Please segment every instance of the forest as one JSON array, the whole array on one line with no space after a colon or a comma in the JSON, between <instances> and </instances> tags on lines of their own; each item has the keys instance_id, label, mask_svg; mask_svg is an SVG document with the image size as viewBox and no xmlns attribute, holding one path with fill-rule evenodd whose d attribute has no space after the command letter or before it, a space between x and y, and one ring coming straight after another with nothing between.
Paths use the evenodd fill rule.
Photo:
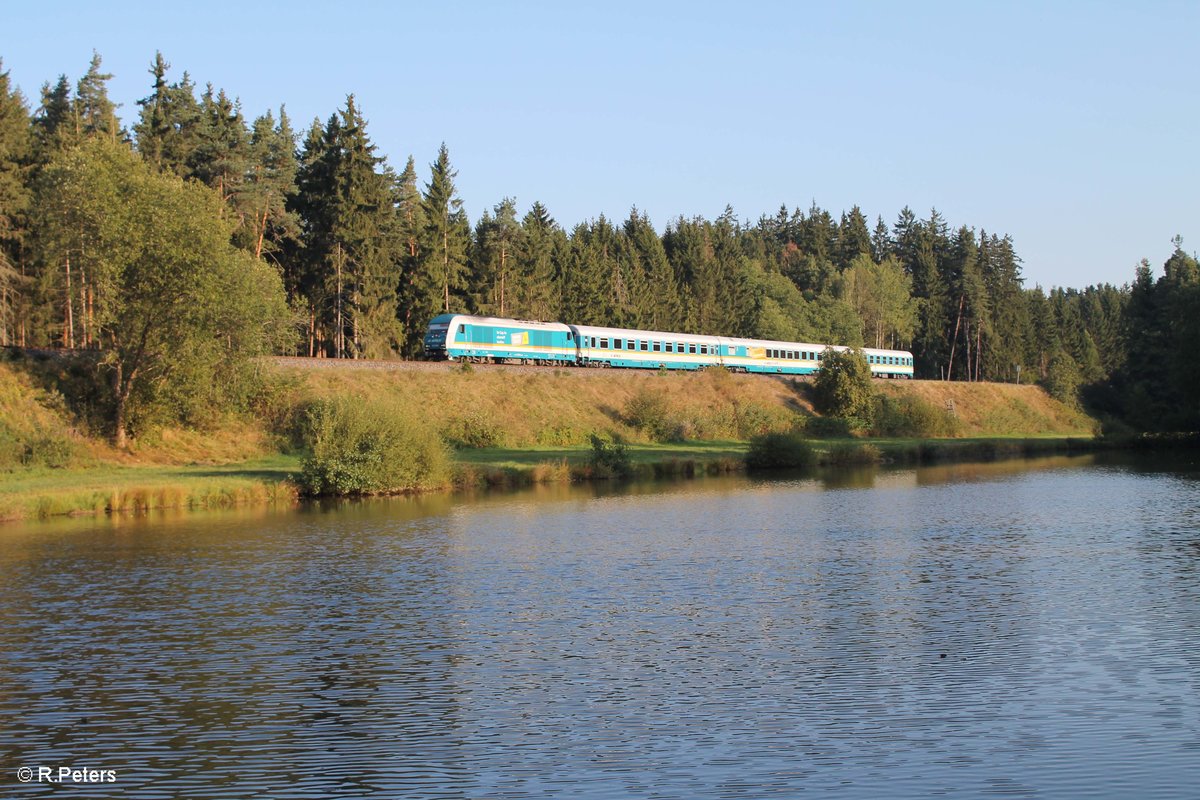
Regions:
<instances>
[{"instance_id":1,"label":"forest","mask_svg":"<svg viewBox=\"0 0 1200 800\"><path fill-rule=\"evenodd\" d=\"M1026 286L1013 238L972 224L951 225L939 211L899 210L894 221L868 220L858 206L835 214L814 204L741 220L731 207L715 219L679 217L660 228L635 206L624 221L598 218L561 224L539 201L524 207L506 196L472 220L455 189L457 174L444 144L422 172L411 154L398 171L372 142L363 111L352 93L330 116L297 131L283 106L249 119L234 96L211 85L200 88L157 53L149 67L146 94L129 120L119 119L98 53L81 78L47 82L32 101L14 86L0 61L0 345L93 352L104 374L120 440L130 414L158 403L185 417L200 388L211 394L214 375L248 355L272 353L332 358L419 358L422 333L431 316L447 311L673 331L909 349L921 379L1041 383L1057 398L1084 403L1109 424L1142 431L1195 430L1200 426L1200 367L1193 355L1200 343L1200 268L1179 237L1159 276L1147 261L1133 266L1130 284L1046 289Z\"/></svg>"}]
</instances>

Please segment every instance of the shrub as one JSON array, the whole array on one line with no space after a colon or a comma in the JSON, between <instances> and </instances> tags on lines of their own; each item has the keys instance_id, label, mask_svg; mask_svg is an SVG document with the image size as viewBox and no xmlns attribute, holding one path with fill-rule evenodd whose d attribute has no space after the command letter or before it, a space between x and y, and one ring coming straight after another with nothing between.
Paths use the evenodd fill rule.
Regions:
<instances>
[{"instance_id":1,"label":"shrub","mask_svg":"<svg viewBox=\"0 0 1200 800\"><path fill-rule=\"evenodd\" d=\"M854 432L864 429L865 425L861 419L833 416L813 417L808 419L805 427L806 433L815 438L843 438L852 436Z\"/></svg>"},{"instance_id":2,"label":"shrub","mask_svg":"<svg viewBox=\"0 0 1200 800\"><path fill-rule=\"evenodd\" d=\"M746 459L747 467L752 470L795 468L806 468L814 466L817 462L816 455L810 444L796 433L768 433L751 439Z\"/></svg>"},{"instance_id":3,"label":"shrub","mask_svg":"<svg viewBox=\"0 0 1200 800\"><path fill-rule=\"evenodd\" d=\"M735 404L735 408L737 433L740 438L748 438L765 434L774 430L780 430L787 427L786 413L770 408L759 403L749 402Z\"/></svg>"},{"instance_id":4,"label":"shrub","mask_svg":"<svg viewBox=\"0 0 1200 800\"><path fill-rule=\"evenodd\" d=\"M632 475L632 464L626 446L619 439L603 437L593 433L589 437L592 449L588 463L595 477L605 477L626 478Z\"/></svg>"},{"instance_id":5,"label":"shrub","mask_svg":"<svg viewBox=\"0 0 1200 800\"><path fill-rule=\"evenodd\" d=\"M477 411L473 411L464 416L451 419L441 431L442 437L450 444L459 448L483 448L504 446L505 434L503 427L493 419Z\"/></svg>"},{"instance_id":6,"label":"shrub","mask_svg":"<svg viewBox=\"0 0 1200 800\"><path fill-rule=\"evenodd\" d=\"M538 430L536 439L538 444L553 446L569 446L582 443L585 438L581 432L572 426L564 424L558 424Z\"/></svg>"},{"instance_id":7,"label":"shrub","mask_svg":"<svg viewBox=\"0 0 1200 800\"><path fill-rule=\"evenodd\" d=\"M671 417L665 398L661 395L642 390L627 403L622 416L627 423L652 441L658 442L679 441L683 439L683 423Z\"/></svg>"},{"instance_id":8,"label":"shrub","mask_svg":"<svg viewBox=\"0 0 1200 800\"><path fill-rule=\"evenodd\" d=\"M873 393L870 367L860 349L841 351L827 350L824 354L821 367L818 371L812 388L814 404L819 412L826 415L862 419L869 424L873 410Z\"/></svg>"},{"instance_id":9,"label":"shrub","mask_svg":"<svg viewBox=\"0 0 1200 800\"><path fill-rule=\"evenodd\" d=\"M920 398L912 395L893 396L888 394L881 394L875 397L875 412L873 418L872 432L880 436L921 438L926 437L949 437L957 435L960 428L958 421L947 412Z\"/></svg>"},{"instance_id":10,"label":"shrub","mask_svg":"<svg viewBox=\"0 0 1200 800\"><path fill-rule=\"evenodd\" d=\"M860 466L878 464L883 460L882 453L878 447L870 444L839 443L831 447L821 462L829 466Z\"/></svg>"},{"instance_id":11,"label":"shrub","mask_svg":"<svg viewBox=\"0 0 1200 800\"><path fill-rule=\"evenodd\" d=\"M308 410L305 431L305 443L310 454L303 462L300 484L302 491L309 495L359 495L395 493L446 485L450 474L450 462L444 443L428 425L398 406L364 402L356 397L315 402Z\"/></svg>"}]
</instances>

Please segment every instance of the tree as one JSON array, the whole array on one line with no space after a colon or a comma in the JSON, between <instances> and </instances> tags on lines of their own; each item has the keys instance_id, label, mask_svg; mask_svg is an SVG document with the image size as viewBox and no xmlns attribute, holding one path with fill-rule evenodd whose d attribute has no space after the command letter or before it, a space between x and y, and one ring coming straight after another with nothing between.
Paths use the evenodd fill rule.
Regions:
<instances>
[{"instance_id":1,"label":"tree","mask_svg":"<svg viewBox=\"0 0 1200 800\"><path fill-rule=\"evenodd\" d=\"M561 305L562 266L568 246L567 235L551 216L546 207L536 201L522 220L522 232L517 242L516 259L520 277L518 294L514 300L517 316L534 320L554 320Z\"/></svg>"},{"instance_id":2,"label":"tree","mask_svg":"<svg viewBox=\"0 0 1200 800\"><path fill-rule=\"evenodd\" d=\"M298 190L294 206L303 226L304 264L299 284L309 307L309 354L320 351L336 357L385 357L400 347L404 335L397 317L397 294L401 284L402 245L396 209L397 180L366 134L366 124L351 94L344 109L331 117L323 130L315 120L306 141L297 178Z\"/></svg>"},{"instance_id":3,"label":"tree","mask_svg":"<svg viewBox=\"0 0 1200 800\"><path fill-rule=\"evenodd\" d=\"M204 186L157 173L125 147L95 138L63 153L45 169L35 200L43 262L56 264L62 247L80 246L79 256L98 288L95 306L96 337L104 350L103 362L109 373L113 412L112 428L115 445L125 447L131 419L159 403L172 384L187 379L191 384L221 388L248 357L267 352L287 335L288 315L278 274L265 264L231 248L232 224L223 216L221 199Z\"/></svg>"},{"instance_id":4,"label":"tree","mask_svg":"<svg viewBox=\"0 0 1200 800\"><path fill-rule=\"evenodd\" d=\"M300 230L297 217L288 207L290 197L295 194L297 165L295 149L295 139L285 109L281 107L278 124L270 111L255 120L250 137L250 170L240 197L240 204L248 214L248 225L243 225L251 234L249 242L242 245L258 258L279 253L285 248L286 243L298 239Z\"/></svg>"},{"instance_id":5,"label":"tree","mask_svg":"<svg viewBox=\"0 0 1200 800\"><path fill-rule=\"evenodd\" d=\"M857 349L839 350L825 350L813 387L814 406L823 414L858 419L869 424L873 413L873 393L870 367L863 352Z\"/></svg>"},{"instance_id":6,"label":"tree","mask_svg":"<svg viewBox=\"0 0 1200 800\"><path fill-rule=\"evenodd\" d=\"M912 338L916 320L916 303L911 296L911 281L905 273L899 261L890 256L877 264L867 254L860 254L851 263L849 268L841 275L838 295L849 303L863 322L863 339L876 348L905 346Z\"/></svg>"},{"instance_id":7,"label":"tree","mask_svg":"<svg viewBox=\"0 0 1200 800\"><path fill-rule=\"evenodd\" d=\"M410 156L396 184L397 235L401 246L399 261L401 278L398 290L398 303L397 316L401 324L403 333L403 353L408 356L416 355L421 349L428 302L421 294L422 245L426 224L421 194L417 188L417 178L414 159Z\"/></svg>"},{"instance_id":8,"label":"tree","mask_svg":"<svg viewBox=\"0 0 1200 800\"><path fill-rule=\"evenodd\" d=\"M871 234L867 226L867 221L860 208L856 204L848 214L842 214L837 236L837 257L836 262L839 270L843 271L847 269L861 256L871 257L873 251Z\"/></svg>"},{"instance_id":9,"label":"tree","mask_svg":"<svg viewBox=\"0 0 1200 800\"><path fill-rule=\"evenodd\" d=\"M465 286L465 273L470 236L468 220L454 184L457 173L450 164L447 146L443 143L431 168L431 177L424 194L422 208L425 219L423 272L427 291L424 312L420 321L422 325L438 311L447 313L460 303Z\"/></svg>"},{"instance_id":10,"label":"tree","mask_svg":"<svg viewBox=\"0 0 1200 800\"><path fill-rule=\"evenodd\" d=\"M75 98L75 116L78 135L85 137L101 136L115 143L122 135L116 115L116 105L108 98L107 85L113 74L100 73L101 56L93 50L93 56L88 70L78 83Z\"/></svg>"},{"instance_id":11,"label":"tree","mask_svg":"<svg viewBox=\"0 0 1200 800\"><path fill-rule=\"evenodd\" d=\"M165 77L171 66L159 51L149 70L154 79L151 95L138 101L140 108L139 120L134 126L137 148L144 158L157 168L184 177L191 177L196 151L200 145L199 137L203 128L201 109L195 97L194 86L186 72L178 83L168 84Z\"/></svg>"},{"instance_id":12,"label":"tree","mask_svg":"<svg viewBox=\"0 0 1200 800\"><path fill-rule=\"evenodd\" d=\"M511 316L512 297L521 291L516 284L519 279L516 267L516 252L521 234L521 226L517 219L515 201L511 198L506 198L494 207L495 218L486 213L476 228L477 244L475 262L477 275L475 281L477 298L476 307L482 312L504 317Z\"/></svg>"},{"instance_id":13,"label":"tree","mask_svg":"<svg viewBox=\"0 0 1200 800\"><path fill-rule=\"evenodd\" d=\"M648 216L634 208L623 226L624 240L628 248L627 257L631 264L630 270L639 285L647 287L633 296L635 324L651 330L677 330L683 325L685 314L679 283L663 245L662 239L654 229Z\"/></svg>"},{"instance_id":14,"label":"tree","mask_svg":"<svg viewBox=\"0 0 1200 800\"><path fill-rule=\"evenodd\" d=\"M29 222L28 215L30 196L28 185L32 162L32 144L30 136L30 115L21 92L11 87L9 76L0 59L0 346L22 339L17 332L24 327L21 312L24 306L23 299L29 283L24 272L23 246Z\"/></svg>"}]
</instances>

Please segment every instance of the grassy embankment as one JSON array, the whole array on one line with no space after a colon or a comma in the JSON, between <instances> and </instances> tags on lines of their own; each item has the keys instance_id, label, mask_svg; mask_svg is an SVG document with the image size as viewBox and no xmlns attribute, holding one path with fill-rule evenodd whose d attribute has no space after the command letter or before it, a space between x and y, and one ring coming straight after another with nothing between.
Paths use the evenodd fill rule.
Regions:
<instances>
[{"instance_id":1,"label":"grassy embankment","mask_svg":"<svg viewBox=\"0 0 1200 800\"><path fill-rule=\"evenodd\" d=\"M232 420L207 433L169 429L137 440L130 452L117 452L97 437L81 433L65 402L15 365L0 363L0 519L169 507L209 508L252 502L294 502L297 489L286 479L300 469L297 431L308 407L322 398L350 396L392 409L433 429L454 446L452 484L470 486L578 479L589 476L590 434L625 439L635 475L714 473L742 468L748 438L767 431L804 429L814 418L803 382L716 372L695 375L547 369L521 373L482 369L467 371L448 365L413 371L365 368L353 364L312 371L279 366L280 388L254 421ZM882 438L870 440L885 458L911 462L973 457L990 458L1062 450L1068 437L1091 437L1093 421L1029 386L906 382L878 384L880 393L911 398L954 439ZM852 445L816 441L815 449L829 461L854 461Z\"/></svg>"}]
</instances>

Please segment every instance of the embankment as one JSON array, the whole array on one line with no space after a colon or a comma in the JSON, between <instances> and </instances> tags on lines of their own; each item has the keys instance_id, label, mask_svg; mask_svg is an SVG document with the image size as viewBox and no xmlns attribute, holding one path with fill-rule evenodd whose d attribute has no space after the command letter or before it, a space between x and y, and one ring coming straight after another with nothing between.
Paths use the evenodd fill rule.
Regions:
<instances>
[{"instance_id":1,"label":"embankment","mask_svg":"<svg viewBox=\"0 0 1200 800\"><path fill-rule=\"evenodd\" d=\"M210 430L160 429L136 438L129 451L115 451L101 435L87 430L44 372L36 377L17 363L0 363L0 519L169 507L210 507L250 502L291 502L296 491L285 479L300 465L294 435L312 401L337 396L404 409L457 448L464 472L586 460L589 436L596 432L644 445L633 453L635 462L691 460L693 456L666 442L721 443L717 446L696 446L696 459L730 459L750 437L772 430L804 429L815 417L804 380L713 371L695 374L599 370L481 367L467 369L447 364L398 365L386 363L283 361L269 364L275 386L261 411L250 418L224 414L225 421ZM914 381L876 383L878 393L918 398L925 410L951 419L956 437L1090 437L1096 423L1032 386Z\"/></svg>"}]
</instances>

